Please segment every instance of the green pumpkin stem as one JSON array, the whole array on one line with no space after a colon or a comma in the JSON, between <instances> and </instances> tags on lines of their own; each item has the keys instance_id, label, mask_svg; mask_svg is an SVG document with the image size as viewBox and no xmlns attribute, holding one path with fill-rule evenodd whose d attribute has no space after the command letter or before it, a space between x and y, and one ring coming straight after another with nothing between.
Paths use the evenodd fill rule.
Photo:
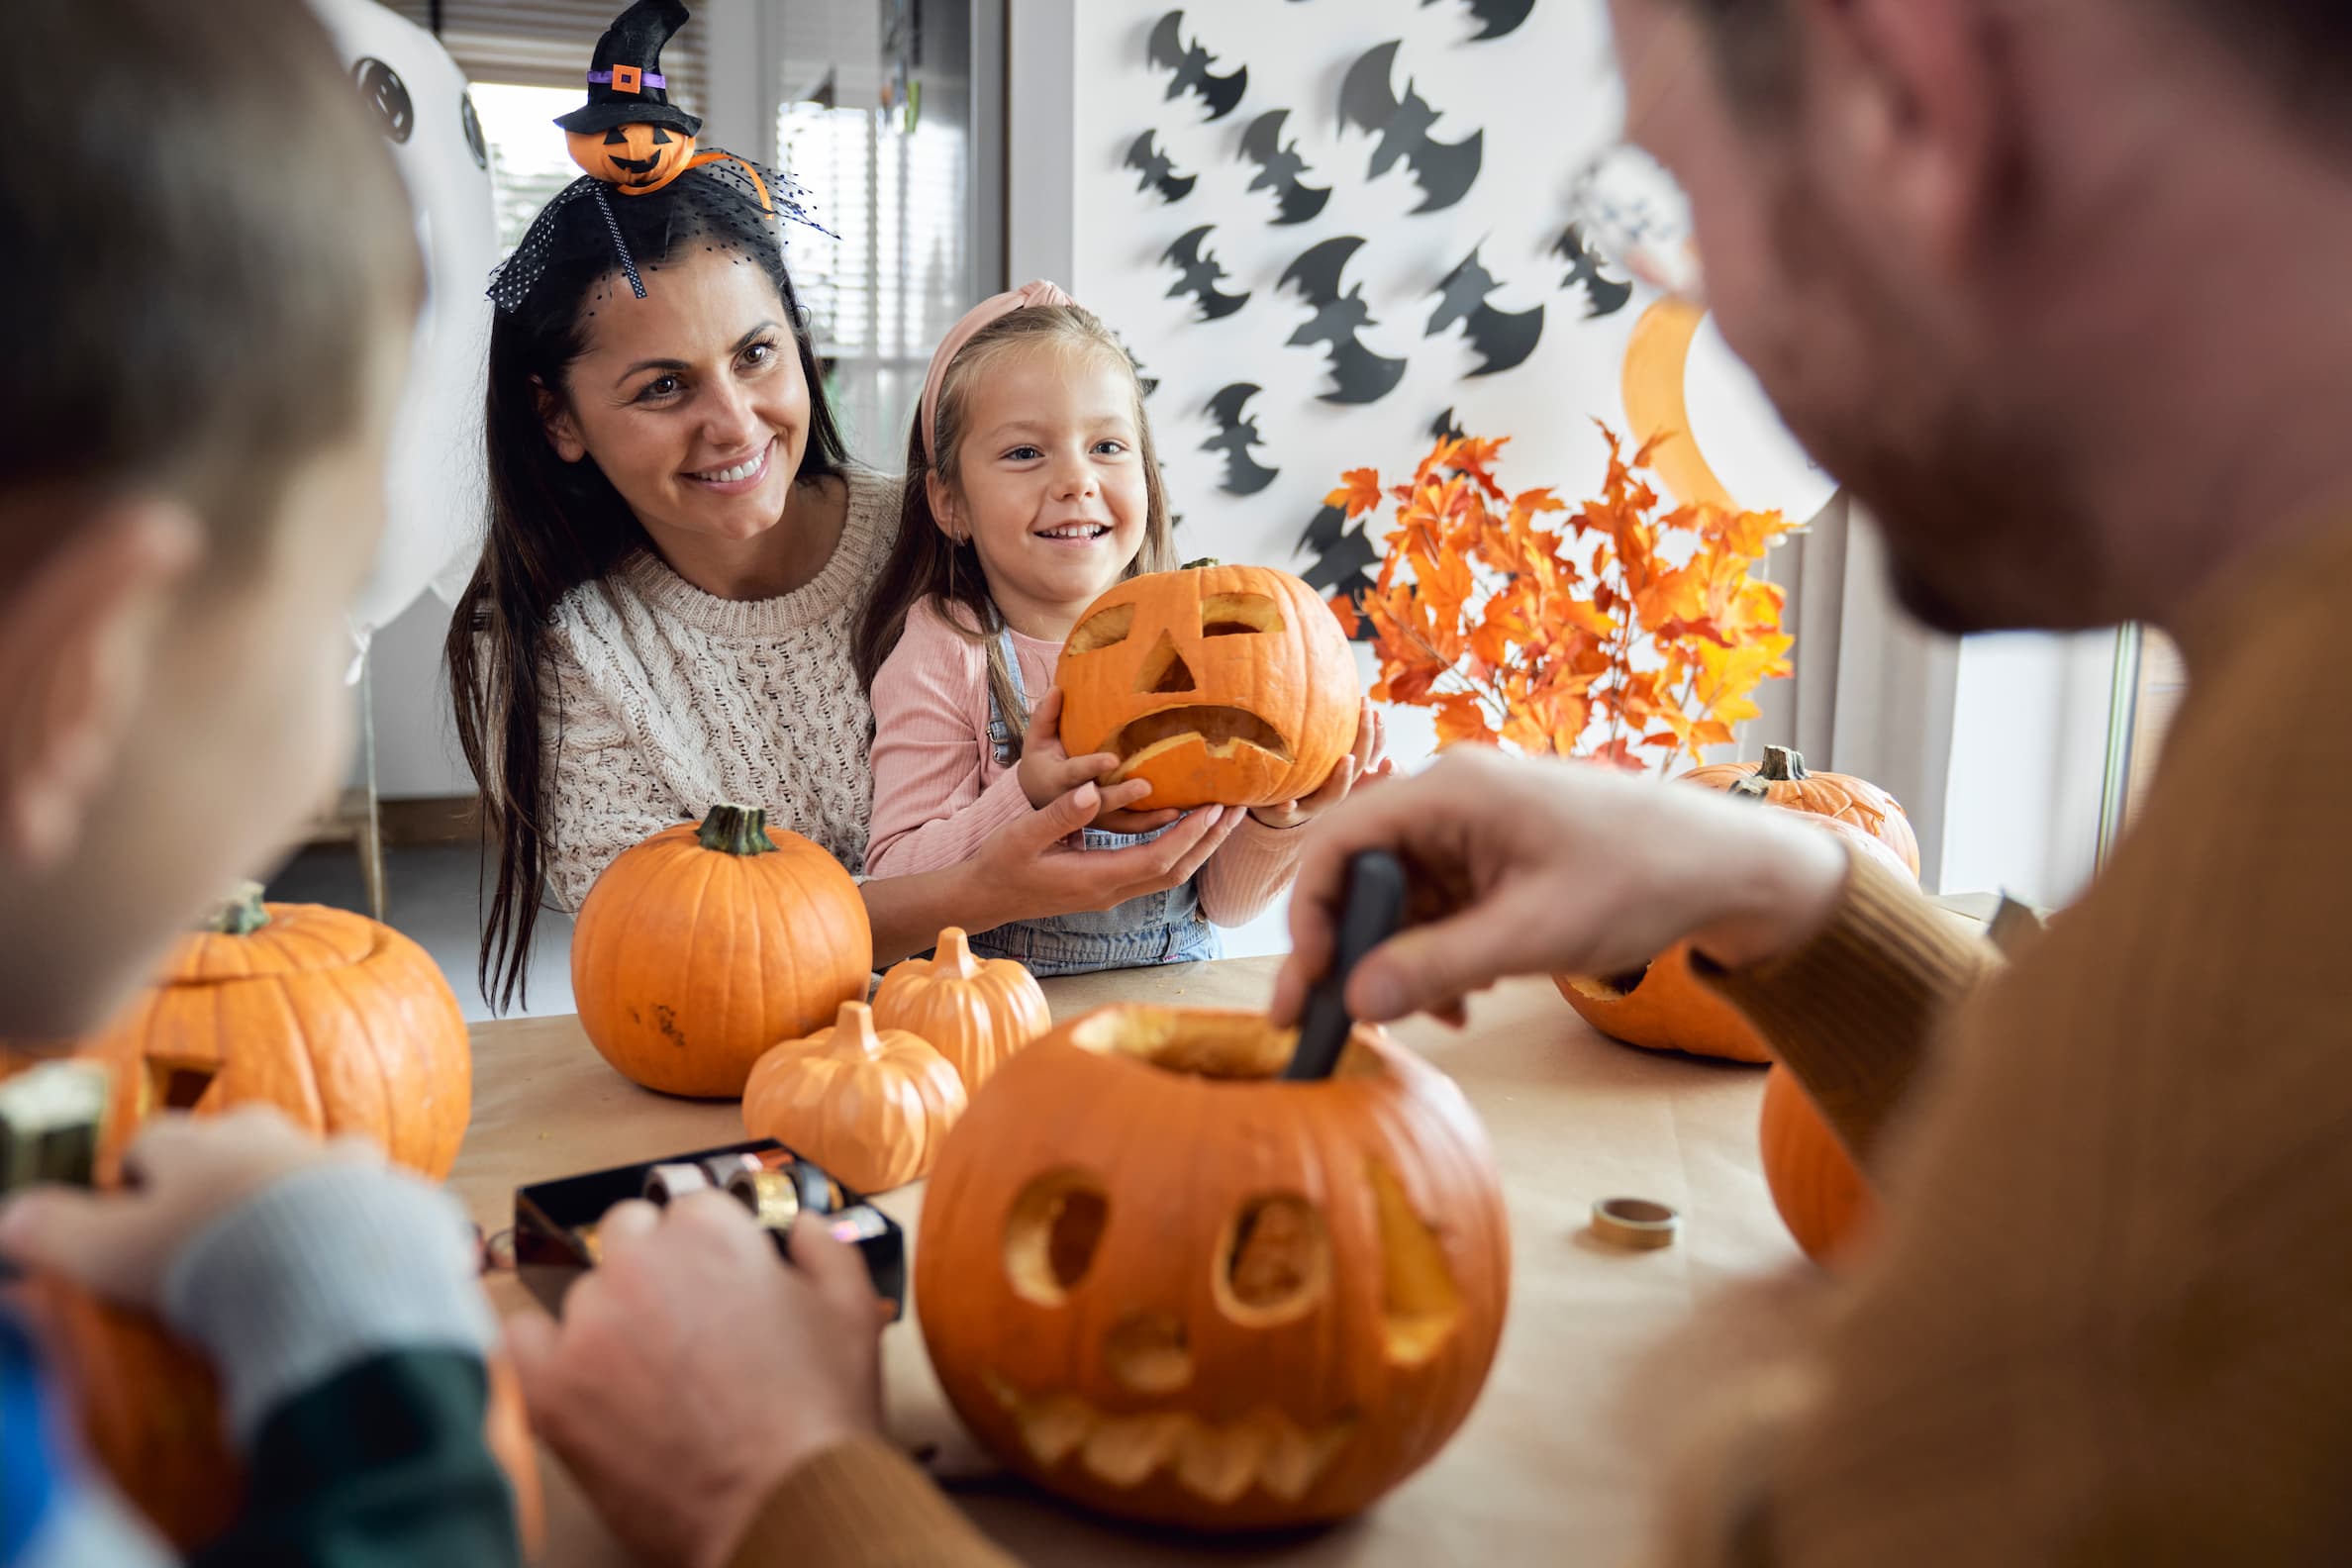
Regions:
<instances>
[{"instance_id":1,"label":"green pumpkin stem","mask_svg":"<svg viewBox=\"0 0 2352 1568\"><path fill-rule=\"evenodd\" d=\"M767 835L764 807L719 804L714 806L698 830L698 841L705 849L746 857L775 851L775 845Z\"/></svg>"},{"instance_id":2,"label":"green pumpkin stem","mask_svg":"<svg viewBox=\"0 0 2352 1568\"><path fill-rule=\"evenodd\" d=\"M1762 777L1752 774L1740 779L1731 786L1727 793L1733 799L1745 801L1766 801L1770 798L1768 785Z\"/></svg>"},{"instance_id":3,"label":"green pumpkin stem","mask_svg":"<svg viewBox=\"0 0 2352 1568\"><path fill-rule=\"evenodd\" d=\"M1810 776L1801 754L1791 746L1769 745L1765 749L1765 755L1757 776L1768 782L1783 782L1802 781Z\"/></svg>"},{"instance_id":4,"label":"green pumpkin stem","mask_svg":"<svg viewBox=\"0 0 2352 1568\"><path fill-rule=\"evenodd\" d=\"M238 885L225 900L209 913L198 928L202 932L242 936L252 934L270 923L271 918L263 903L264 888L259 882L246 881Z\"/></svg>"},{"instance_id":5,"label":"green pumpkin stem","mask_svg":"<svg viewBox=\"0 0 2352 1568\"><path fill-rule=\"evenodd\" d=\"M1185 571L1191 571L1217 567L1223 563L1219 557L1200 557L1183 563L1179 569Z\"/></svg>"}]
</instances>

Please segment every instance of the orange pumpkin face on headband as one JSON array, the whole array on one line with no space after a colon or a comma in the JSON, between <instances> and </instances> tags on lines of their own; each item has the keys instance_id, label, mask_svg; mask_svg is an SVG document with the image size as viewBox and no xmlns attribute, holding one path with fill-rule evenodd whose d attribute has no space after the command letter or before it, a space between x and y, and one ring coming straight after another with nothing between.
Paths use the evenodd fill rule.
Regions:
<instances>
[{"instance_id":1,"label":"orange pumpkin face on headband","mask_svg":"<svg viewBox=\"0 0 2352 1568\"><path fill-rule=\"evenodd\" d=\"M600 131L568 132L565 138L574 161L591 176L631 192L648 192L663 187L683 171L696 152L696 138L673 128L644 123L629 123Z\"/></svg>"}]
</instances>

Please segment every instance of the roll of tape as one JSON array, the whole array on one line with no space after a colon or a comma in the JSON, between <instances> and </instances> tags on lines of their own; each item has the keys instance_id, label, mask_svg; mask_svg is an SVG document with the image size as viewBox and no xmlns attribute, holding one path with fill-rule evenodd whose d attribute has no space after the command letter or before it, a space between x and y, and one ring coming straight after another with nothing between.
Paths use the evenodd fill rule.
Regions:
<instances>
[{"instance_id":1,"label":"roll of tape","mask_svg":"<svg viewBox=\"0 0 2352 1568\"><path fill-rule=\"evenodd\" d=\"M1673 1245L1679 1230L1680 1215L1671 1206L1640 1198L1618 1197L1597 1201L1593 1207L1591 1224L1594 1234L1611 1244L1631 1249L1657 1249Z\"/></svg>"}]
</instances>

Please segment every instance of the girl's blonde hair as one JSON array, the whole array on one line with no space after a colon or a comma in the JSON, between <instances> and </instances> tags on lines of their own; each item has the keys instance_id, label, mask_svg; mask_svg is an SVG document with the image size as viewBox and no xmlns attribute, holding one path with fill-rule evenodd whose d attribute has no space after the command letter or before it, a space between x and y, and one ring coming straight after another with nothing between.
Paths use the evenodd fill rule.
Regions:
<instances>
[{"instance_id":1,"label":"girl's blonde hair","mask_svg":"<svg viewBox=\"0 0 2352 1568\"><path fill-rule=\"evenodd\" d=\"M1040 305L1013 311L977 334L947 367L938 401L935 468L918 413L910 440L899 533L856 631L852 652L860 683L869 694L880 667L902 637L908 614L926 598L936 599L947 622L964 636L985 645L991 693L1011 732L1014 756L1019 756L1029 715L1015 694L1000 636L1003 626L973 542L949 539L931 506L929 480L935 475L950 491L959 494L959 452L973 391L991 364L1010 353L1047 349L1104 357L1119 364L1132 383L1138 447L1147 498L1144 539L1122 577L1172 569L1177 563L1164 485L1132 358L1101 320L1079 306Z\"/></svg>"}]
</instances>

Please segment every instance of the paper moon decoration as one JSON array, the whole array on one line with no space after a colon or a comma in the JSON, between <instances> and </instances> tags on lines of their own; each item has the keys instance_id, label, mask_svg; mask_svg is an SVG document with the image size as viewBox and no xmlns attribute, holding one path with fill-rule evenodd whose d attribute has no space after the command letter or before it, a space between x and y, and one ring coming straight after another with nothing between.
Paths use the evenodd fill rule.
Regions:
<instances>
[{"instance_id":1,"label":"paper moon decoration","mask_svg":"<svg viewBox=\"0 0 2352 1568\"><path fill-rule=\"evenodd\" d=\"M484 510L481 420L491 307L483 290L499 254L498 227L487 153L464 74L435 37L374 0L312 0L313 8L335 39L365 109L379 124L412 197L427 273L427 301L416 329L408 381L394 424L387 466L386 526L371 572L349 610L353 634L363 647L372 631L395 618L436 581L469 565Z\"/></svg>"},{"instance_id":2,"label":"paper moon decoration","mask_svg":"<svg viewBox=\"0 0 2352 1568\"><path fill-rule=\"evenodd\" d=\"M1634 327L1624 359L1622 394L1633 439L1641 443L1671 432L1653 457L1653 470L1680 504L1779 512L1800 522L1817 515L1835 493L1836 481L1814 463L1787 430L1749 368L1732 353L1707 312L1669 296L1654 303Z\"/></svg>"}]
</instances>

